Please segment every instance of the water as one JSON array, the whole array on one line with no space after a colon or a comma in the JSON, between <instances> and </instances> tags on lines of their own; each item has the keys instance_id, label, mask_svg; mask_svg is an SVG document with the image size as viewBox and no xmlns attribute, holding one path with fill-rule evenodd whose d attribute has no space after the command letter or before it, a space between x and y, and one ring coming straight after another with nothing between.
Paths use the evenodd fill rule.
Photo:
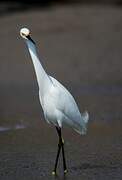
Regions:
<instances>
[{"instance_id":1,"label":"water","mask_svg":"<svg viewBox=\"0 0 122 180\"><path fill-rule=\"evenodd\" d=\"M0 126L0 132L4 132L16 130L23 129L27 128L27 126L23 124L17 124L13 126Z\"/></svg>"}]
</instances>

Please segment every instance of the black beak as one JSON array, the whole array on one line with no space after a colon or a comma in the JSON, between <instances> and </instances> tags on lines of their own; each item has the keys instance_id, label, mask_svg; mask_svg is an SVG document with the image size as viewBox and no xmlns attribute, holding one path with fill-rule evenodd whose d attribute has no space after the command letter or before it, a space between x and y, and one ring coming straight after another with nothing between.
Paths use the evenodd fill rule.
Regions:
<instances>
[{"instance_id":1,"label":"black beak","mask_svg":"<svg viewBox=\"0 0 122 180\"><path fill-rule=\"evenodd\" d=\"M32 42L34 45L35 43L31 37L30 36L31 35L26 36L26 38Z\"/></svg>"}]
</instances>

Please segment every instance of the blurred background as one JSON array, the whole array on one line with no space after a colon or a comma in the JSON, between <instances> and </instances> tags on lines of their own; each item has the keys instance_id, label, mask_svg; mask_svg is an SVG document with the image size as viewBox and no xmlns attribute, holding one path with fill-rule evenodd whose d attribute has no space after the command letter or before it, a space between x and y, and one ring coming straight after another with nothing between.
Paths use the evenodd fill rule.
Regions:
<instances>
[{"instance_id":1,"label":"blurred background","mask_svg":"<svg viewBox=\"0 0 122 180\"><path fill-rule=\"evenodd\" d=\"M35 152L39 155L36 157L31 154L31 158L21 155L21 159L24 157L23 163L30 164L29 158L31 159L31 163L35 162L35 173L37 178L40 171L37 167L45 166L49 169L48 163L44 164L43 156L48 158L51 164L55 156L55 146L50 146L56 143L56 135L53 127L51 128L44 120L38 97L38 87L33 66L25 43L20 36L19 32L22 27L28 27L31 31L32 37L37 44L39 56L42 57L43 64L47 72L64 84L67 88L74 96L81 111L88 110L90 117L89 129L86 138L81 140L71 129L64 128L64 134L69 144L66 144L69 154L69 158L74 162L73 166L69 161L69 166L73 177L75 170L80 180L81 176L81 168L83 173L82 177L87 178L92 176L98 179L102 178L107 175L108 179L114 178L121 179L122 157L122 125L122 60L122 0L41 0L24 0L22 1L0 1L0 40L1 44L0 49L0 141L0 172L0 179L7 177L11 178L15 177L16 168L19 166L17 156L11 163L11 159L16 156L10 152L18 152L23 154L27 149ZM30 171L25 167L21 166L19 170L26 173L21 177L32 179L31 168L33 167L28 167ZM45 155L43 147L50 149L51 155ZM106 160L110 169L102 168L101 162L103 166ZM78 165L79 157L82 159L82 165ZM7 156L8 164L3 163ZM115 168L115 173L113 168L111 171L111 163ZM71 154L77 151L76 155L72 156ZM101 170L99 175L97 168ZM42 159L37 163L39 158ZM72 145L75 141L75 146ZM93 160L95 165L92 164ZM17 170L18 176L20 175Z\"/></svg>"},{"instance_id":2,"label":"blurred background","mask_svg":"<svg viewBox=\"0 0 122 180\"><path fill-rule=\"evenodd\" d=\"M84 4L88 4L86 5L90 4L91 5L96 4L107 5L120 6L122 5L122 1L120 0L21 0L23 1L15 0L1 0L0 7L0 12L1 14L5 14L9 12L13 13L19 11L25 11L31 8L31 9L36 8L41 8L48 7L54 5L61 4L59 5L63 4L65 5L72 4L77 4L75 3Z\"/></svg>"}]
</instances>

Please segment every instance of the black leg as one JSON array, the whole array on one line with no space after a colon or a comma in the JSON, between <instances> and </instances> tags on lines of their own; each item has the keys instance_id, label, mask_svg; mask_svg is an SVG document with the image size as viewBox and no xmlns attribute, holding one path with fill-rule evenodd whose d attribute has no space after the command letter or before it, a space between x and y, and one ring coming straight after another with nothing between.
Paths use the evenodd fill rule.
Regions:
<instances>
[{"instance_id":1,"label":"black leg","mask_svg":"<svg viewBox=\"0 0 122 180\"><path fill-rule=\"evenodd\" d=\"M64 172L66 175L67 172L66 163L64 150L64 142L62 142L62 150L63 162Z\"/></svg>"},{"instance_id":2,"label":"black leg","mask_svg":"<svg viewBox=\"0 0 122 180\"><path fill-rule=\"evenodd\" d=\"M62 152L63 162L64 174L68 173L67 172L66 163L65 157L64 146L64 142L62 138L61 128L58 128L56 127L59 137L59 144L60 144L62 148Z\"/></svg>"},{"instance_id":3,"label":"black leg","mask_svg":"<svg viewBox=\"0 0 122 180\"><path fill-rule=\"evenodd\" d=\"M59 137L59 141L57 154L56 158L55 165L54 169L52 173L54 175L56 175L56 173L58 162L59 157L61 148L61 146L60 135ZM57 127L56 127L58 134L59 135L59 132Z\"/></svg>"}]
</instances>

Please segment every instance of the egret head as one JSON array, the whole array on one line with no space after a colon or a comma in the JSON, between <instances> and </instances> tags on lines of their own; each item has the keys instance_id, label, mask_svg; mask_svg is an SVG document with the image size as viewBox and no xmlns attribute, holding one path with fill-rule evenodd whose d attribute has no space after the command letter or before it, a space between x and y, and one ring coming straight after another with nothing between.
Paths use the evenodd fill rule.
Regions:
<instances>
[{"instance_id":1,"label":"egret head","mask_svg":"<svg viewBox=\"0 0 122 180\"><path fill-rule=\"evenodd\" d=\"M27 40L29 40L33 43L35 44L35 43L30 36L30 30L27 28L22 28L20 31L20 33L21 37Z\"/></svg>"},{"instance_id":2,"label":"egret head","mask_svg":"<svg viewBox=\"0 0 122 180\"><path fill-rule=\"evenodd\" d=\"M29 38L27 38L30 34L30 30L26 28L22 28L20 31L20 34L22 38L27 39Z\"/></svg>"}]
</instances>

